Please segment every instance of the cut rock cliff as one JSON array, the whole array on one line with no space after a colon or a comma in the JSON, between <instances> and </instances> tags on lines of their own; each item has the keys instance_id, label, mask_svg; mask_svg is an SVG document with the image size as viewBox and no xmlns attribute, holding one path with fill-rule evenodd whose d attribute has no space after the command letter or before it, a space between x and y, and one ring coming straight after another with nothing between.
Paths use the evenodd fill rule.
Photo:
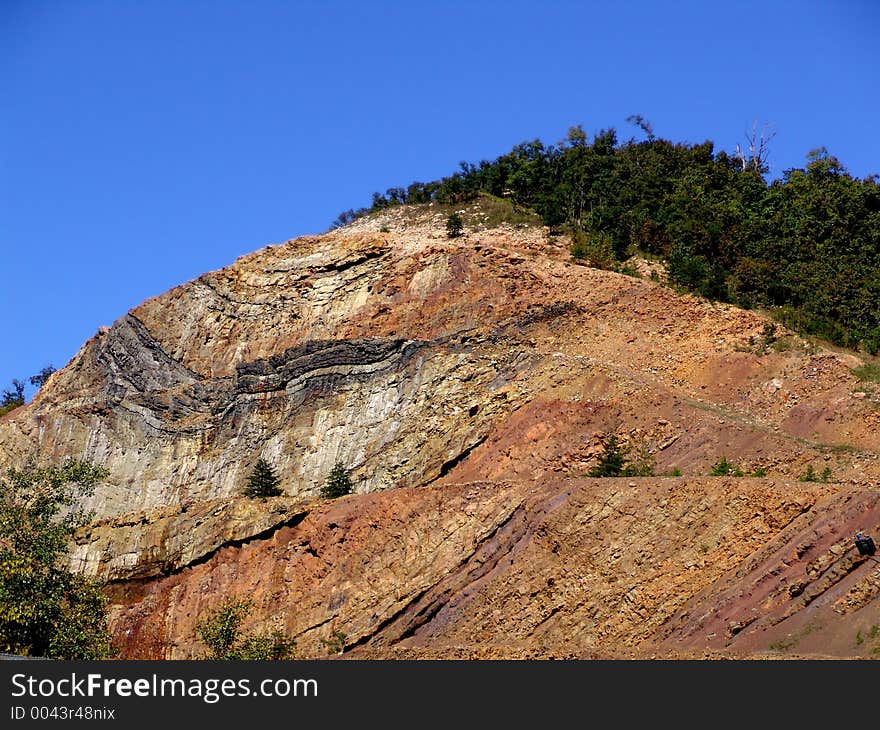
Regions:
<instances>
[{"instance_id":1,"label":"cut rock cliff","mask_svg":"<svg viewBox=\"0 0 880 730\"><path fill-rule=\"evenodd\" d=\"M871 656L880 643L877 565L856 555L850 534L880 528L877 494L880 396L850 372L863 361L853 353L825 349L778 328L770 347L766 316L678 294L657 282L590 268L571 261L565 240L538 226L471 228L463 238L447 239L442 215L428 207L396 209L337 230L269 246L146 302L94 336L28 405L0 418L0 466L72 456L104 464L111 474L85 506L95 511L95 523L80 533L70 555L72 568L110 581L113 627L122 656L183 658L199 655L194 622L228 596L254 597L248 629L281 625L296 635L300 656L321 656L331 630L346 634L346 655L366 657L734 656ZM585 477L609 433L652 459L656 473L682 476L599 480ZM260 502L239 497L246 474L261 456L281 475L285 496ZM332 503L318 499L319 488L337 460L350 467L356 493ZM709 478L710 468L722 455L764 478ZM798 481L807 465L832 473L828 484Z\"/></svg>"}]
</instances>

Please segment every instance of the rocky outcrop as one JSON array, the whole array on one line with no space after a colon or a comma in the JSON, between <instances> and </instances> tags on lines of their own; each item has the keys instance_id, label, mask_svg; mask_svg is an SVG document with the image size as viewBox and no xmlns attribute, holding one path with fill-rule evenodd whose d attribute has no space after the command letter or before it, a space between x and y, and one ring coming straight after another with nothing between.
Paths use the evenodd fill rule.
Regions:
<instances>
[{"instance_id":1,"label":"rocky outcrop","mask_svg":"<svg viewBox=\"0 0 880 730\"><path fill-rule=\"evenodd\" d=\"M864 530L880 526L876 495L822 484L727 478L681 479L559 479L548 482L481 482L357 495L318 505L296 524L286 523L245 544L222 547L207 560L149 582L122 582L114 584L114 625L125 656L187 658L203 651L195 636L195 620L227 597L250 597L255 605L248 618L248 628L282 627L297 637L299 656L326 656L326 641L336 631L345 635L346 654L356 658L443 656L554 656L601 657L701 655L705 652L773 653L777 633L755 634L759 622L777 625L783 616L795 616L806 605L828 604L837 621L816 624L814 640L828 654L849 655L869 652L851 645L860 624L876 613L878 588L874 568L855 555L848 530L856 523L843 517L861 512ZM872 591L847 613L844 597L866 581ZM776 608L767 610L768 595Z\"/></svg>"},{"instance_id":2,"label":"rocky outcrop","mask_svg":"<svg viewBox=\"0 0 880 730\"><path fill-rule=\"evenodd\" d=\"M0 418L0 467L34 457L50 462L71 455L105 464L110 475L84 506L95 511L97 522L80 534L70 557L74 569L112 581L115 625L126 656L191 656L193 622L224 595L255 595L254 626L282 622L308 656L320 655L328 628L345 632L352 653L363 656L537 656L623 652L758 652L787 638L772 638L823 603L803 597L835 595L826 630L828 637L873 605L876 576L862 581L863 563L812 555L807 573L790 540L823 549L820 524L844 551L848 529L874 510L866 496L880 475L880 393L852 373L860 358L810 343L756 314L678 294L656 282L572 263L563 240L536 226L470 230L464 238L446 239L442 215L428 207L395 209L336 231L267 247L146 302L91 338L30 404ZM599 481L585 479L608 433L664 474L682 473L681 478ZM281 474L284 497L262 503L238 499L248 471L261 456ZM318 499L319 487L339 460L351 470L357 494L330 505ZM722 455L763 479L706 479L711 467ZM797 482L807 466L831 472L828 485ZM785 589L768 588L781 575Z\"/></svg>"},{"instance_id":3,"label":"rocky outcrop","mask_svg":"<svg viewBox=\"0 0 880 730\"><path fill-rule=\"evenodd\" d=\"M309 512L302 503L284 497L264 500L237 499L200 502L177 509L163 509L95 522L80 530L69 553L69 568L88 577L110 582L138 580L166 576L207 560L224 547L239 547L253 540L259 540L283 526L295 525Z\"/></svg>"}]
</instances>

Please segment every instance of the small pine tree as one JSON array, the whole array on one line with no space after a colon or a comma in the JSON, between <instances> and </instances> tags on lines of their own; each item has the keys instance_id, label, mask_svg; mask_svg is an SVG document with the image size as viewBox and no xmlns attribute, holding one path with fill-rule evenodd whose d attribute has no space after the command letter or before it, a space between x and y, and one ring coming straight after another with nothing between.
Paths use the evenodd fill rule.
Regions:
<instances>
[{"instance_id":1,"label":"small pine tree","mask_svg":"<svg viewBox=\"0 0 880 730\"><path fill-rule=\"evenodd\" d=\"M247 483L243 491L245 496L255 498L261 498L278 496L282 494L279 478L269 463L261 457L257 461L248 478Z\"/></svg>"},{"instance_id":2,"label":"small pine tree","mask_svg":"<svg viewBox=\"0 0 880 730\"><path fill-rule=\"evenodd\" d=\"M712 466L711 471L711 476L722 476L735 475L734 473L738 468L736 465L728 461L725 456L723 456L717 463Z\"/></svg>"},{"instance_id":3,"label":"small pine tree","mask_svg":"<svg viewBox=\"0 0 880 730\"><path fill-rule=\"evenodd\" d=\"M808 465L808 466L804 474L800 477L800 481L807 482L815 482L819 480L812 465Z\"/></svg>"},{"instance_id":4,"label":"small pine tree","mask_svg":"<svg viewBox=\"0 0 880 730\"><path fill-rule=\"evenodd\" d=\"M826 466L823 470L820 478L822 482L830 482L832 478L832 473L830 467Z\"/></svg>"},{"instance_id":5,"label":"small pine tree","mask_svg":"<svg viewBox=\"0 0 880 730\"><path fill-rule=\"evenodd\" d=\"M321 489L320 496L329 499L334 499L351 493L353 484L347 469L341 461L337 461L328 476L326 483Z\"/></svg>"},{"instance_id":6,"label":"small pine tree","mask_svg":"<svg viewBox=\"0 0 880 730\"><path fill-rule=\"evenodd\" d=\"M597 464L589 471L589 476L596 477L618 477L623 475L626 450L620 445L616 436L613 434L602 440L603 450L599 455Z\"/></svg>"},{"instance_id":7,"label":"small pine tree","mask_svg":"<svg viewBox=\"0 0 880 730\"><path fill-rule=\"evenodd\" d=\"M459 214L453 213L447 217L446 227L447 235L450 238L458 237L462 235L463 227L463 221Z\"/></svg>"}]
</instances>

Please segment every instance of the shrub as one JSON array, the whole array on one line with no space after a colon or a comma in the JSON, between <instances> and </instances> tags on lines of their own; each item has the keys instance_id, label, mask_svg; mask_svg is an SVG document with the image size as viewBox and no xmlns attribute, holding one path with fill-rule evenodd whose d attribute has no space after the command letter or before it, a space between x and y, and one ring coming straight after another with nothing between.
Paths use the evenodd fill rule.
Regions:
<instances>
[{"instance_id":1,"label":"shrub","mask_svg":"<svg viewBox=\"0 0 880 730\"><path fill-rule=\"evenodd\" d=\"M197 623L196 634L209 649L203 658L215 660L280 660L292 658L296 646L293 638L277 629L267 634L251 633L241 633L241 623L252 607L250 599L236 600L227 599L223 604Z\"/></svg>"},{"instance_id":2,"label":"shrub","mask_svg":"<svg viewBox=\"0 0 880 730\"><path fill-rule=\"evenodd\" d=\"M255 498L264 498L278 496L283 493L279 485L281 481L274 470L265 459L261 457L257 461L248 478L246 485L243 490L243 494L248 497Z\"/></svg>"},{"instance_id":3,"label":"shrub","mask_svg":"<svg viewBox=\"0 0 880 730\"><path fill-rule=\"evenodd\" d=\"M320 496L329 499L333 499L352 493L353 484L347 469L341 461L337 461L328 476L325 484L320 491Z\"/></svg>"},{"instance_id":4,"label":"shrub","mask_svg":"<svg viewBox=\"0 0 880 730\"><path fill-rule=\"evenodd\" d=\"M743 477L744 473L739 466L727 460L726 456L722 456L718 462L711 467L711 476L726 476Z\"/></svg>"},{"instance_id":5,"label":"shrub","mask_svg":"<svg viewBox=\"0 0 880 730\"><path fill-rule=\"evenodd\" d=\"M627 477L645 477L654 476L654 469L652 464L648 462L641 462L637 463L630 463L625 466L621 475Z\"/></svg>"},{"instance_id":6,"label":"shrub","mask_svg":"<svg viewBox=\"0 0 880 730\"><path fill-rule=\"evenodd\" d=\"M322 639L321 642L327 649L328 655L335 655L342 654L345 648L345 643L348 636L343 632L335 629L327 639Z\"/></svg>"},{"instance_id":7,"label":"shrub","mask_svg":"<svg viewBox=\"0 0 880 730\"><path fill-rule=\"evenodd\" d=\"M591 265L597 268L612 270L617 267L617 260L611 238L605 233L588 233L580 229L575 229L572 234L573 241L571 251L573 258L580 260L585 260Z\"/></svg>"},{"instance_id":8,"label":"shrub","mask_svg":"<svg viewBox=\"0 0 880 730\"><path fill-rule=\"evenodd\" d=\"M446 226L446 230L448 238L455 238L461 236L463 231L463 222L461 216L456 213L452 213L447 217Z\"/></svg>"},{"instance_id":9,"label":"shrub","mask_svg":"<svg viewBox=\"0 0 880 730\"><path fill-rule=\"evenodd\" d=\"M815 482L819 480L812 465L808 465L808 466L804 474L800 477L800 481L805 482Z\"/></svg>"}]
</instances>

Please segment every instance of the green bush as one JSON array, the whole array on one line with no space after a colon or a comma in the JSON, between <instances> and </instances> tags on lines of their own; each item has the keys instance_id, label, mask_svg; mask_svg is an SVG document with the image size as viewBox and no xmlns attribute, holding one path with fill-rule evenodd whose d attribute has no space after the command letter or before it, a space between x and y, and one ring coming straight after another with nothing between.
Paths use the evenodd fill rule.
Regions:
<instances>
[{"instance_id":1,"label":"green bush","mask_svg":"<svg viewBox=\"0 0 880 730\"><path fill-rule=\"evenodd\" d=\"M448 238L455 238L461 236L463 231L463 221L461 217L458 213L452 213L447 217L446 226L446 230Z\"/></svg>"},{"instance_id":2,"label":"green bush","mask_svg":"<svg viewBox=\"0 0 880 730\"><path fill-rule=\"evenodd\" d=\"M611 238L605 233L589 233L579 229L574 229L572 233L572 239L571 254L574 259L587 261L591 266L602 269L611 270L617 268L617 260Z\"/></svg>"},{"instance_id":3,"label":"green bush","mask_svg":"<svg viewBox=\"0 0 880 730\"><path fill-rule=\"evenodd\" d=\"M805 482L815 482L820 481L812 465L808 465L808 466L804 474L800 477L800 481Z\"/></svg>"},{"instance_id":4,"label":"green bush","mask_svg":"<svg viewBox=\"0 0 880 730\"><path fill-rule=\"evenodd\" d=\"M321 639L321 643L327 648L327 652L329 656L341 654L344 652L347 635L343 632L338 630L334 630L327 639Z\"/></svg>"},{"instance_id":5,"label":"green bush","mask_svg":"<svg viewBox=\"0 0 880 730\"><path fill-rule=\"evenodd\" d=\"M727 460L726 456L722 456L721 459L712 466L711 471L711 476L724 476L743 477L745 475L740 466Z\"/></svg>"},{"instance_id":6,"label":"green bush","mask_svg":"<svg viewBox=\"0 0 880 730\"><path fill-rule=\"evenodd\" d=\"M277 629L269 633L243 633L241 629L242 622L252 608L252 602L248 599L237 600L227 599L219 607L197 622L196 631L198 636L207 647L207 652L203 658L213 660L280 660L293 658L295 643L292 637Z\"/></svg>"},{"instance_id":7,"label":"green bush","mask_svg":"<svg viewBox=\"0 0 880 730\"><path fill-rule=\"evenodd\" d=\"M638 463L630 463L625 466L621 475L627 477L645 477L654 476L654 469L652 463L640 462Z\"/></svg>"},{"instance_id":8,"label":"green bush","mask_svg":"<svg viewBox=\"0 0 880 730\"><path fill-rule=\"evenodd\" d=\"M830 466L825 466L820 474L817 474L813 466L812 465L808 465L806 470L799 479L800 481L807 482L822 482L826 483L832 481L832 472Z\"/></svg>"}]
</instances>

